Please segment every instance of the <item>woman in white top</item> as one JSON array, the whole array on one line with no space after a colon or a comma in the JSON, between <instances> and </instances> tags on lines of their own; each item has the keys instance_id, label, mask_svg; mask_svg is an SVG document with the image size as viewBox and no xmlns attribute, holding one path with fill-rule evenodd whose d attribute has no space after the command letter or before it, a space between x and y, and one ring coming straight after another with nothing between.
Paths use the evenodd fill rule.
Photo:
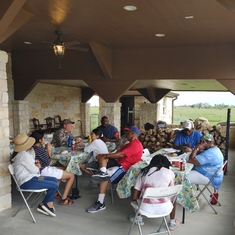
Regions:
<instances>
[{"instance_id":1,"label":"woman in white top","mask_svg":"<svg viewBox=\"0 0 235 235\"><path fill-rule=\"evenodd\" d=\"M168 168L172 165L165 156L158 154L153 157L149 165L143 169L141 173L138 177L134 189L132 199L139 204L141 200L146 188L163 187L174 186L174 180L175 176L173 172ZM150 199L143 202L141 209L149 213L157 214L161 214L171 210L170 219L169 230L175 230L179 225L179 221L175 217L175 204L173 205L170 199L166 200L160 199ZM139 215L137 218L143 226L143 218ZM129 220L133 222L134 216L129 216Z\"/></svg>"},{"instance_id":2,"label":"woman in white top","mask_svg":"<svg viewBox=\"0 0 235 235\"><path fill-rule=\"evenodd\" d=\"M34 156L30 154L28 150L32 147L35 142L35 138L29 137L25 134L18 134L14 139L14 152L12 158L12 163L17 181L21 189L41 189L48 188L47 192L42 202L38 205L37 210L43 214L47 215L56 216L55 211L53 206L54 196L58 189L57 179L53 177L40 176L40 170L41 166L39 161L35 160Z\"/></svg>"},{"instance_id":3,"label":"woman in white top","mask_svg":"<svg viewBox=\"0 0 235 235\"><path fill-rule=\"evenodd\" d=\"M84 152L93 153L90 157L86 163L82 164L81 165L80 167L82 171L90 175L92 175L91 169L92 170L98 170L99 168L99 164L96 158L97 155L100 154L108 154L109 152L107 146L104 141L101 140L102 132L97 128L93 130L92 129L91 136L92 142L85 146L84 151Z\"/></svg>"}]
</instances>

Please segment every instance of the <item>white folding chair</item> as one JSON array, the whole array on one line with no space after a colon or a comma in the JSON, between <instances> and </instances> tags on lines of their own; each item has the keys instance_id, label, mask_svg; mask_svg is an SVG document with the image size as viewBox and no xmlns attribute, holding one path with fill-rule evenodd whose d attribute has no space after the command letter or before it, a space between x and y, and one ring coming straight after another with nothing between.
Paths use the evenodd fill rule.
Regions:
<instances>
[{"instance_id":1,"label":"white folding chair","mask_svg":"<svg viewBox=\"0 0 235 235\"><path fill-rule=\"evenodd\" d=\"M171 212L172 210L165 212L167 213L161 214L152 214L145 211L141 209L142 204L145 198L148 199L170 198L172 199L172 203L174 203L178 194L182 188L182 185L176 185L174 186L166 187L148 188L146 189L141 202L137 209L135 213L135 217L129 230L129 231L128 235L130 235L134 225L137 221L138 228L139 230L139 234L142 235L142 232L141 227L139 221L137 218L138 214L145 216L149 218L163 218L162 222L161 222L160 226L156 232L151 233L151 235L158 234L167 233L171 235L166 218ZM167 230L161 231L161 229L163 223L165 223L166 229ZM136 204L131 203L135 210Z\"/></svg>"},{"instance_id":2,"label":"white folding chair","mask_svg":"<svg viewBox=\"0 0 235 235\"><path fill-rule=\"evenodd\" d=\"M22 204L13 216L13 217L17 215L17 214L23 206L26 206L32 218L34 223L36 223L36 221L30 208L30 206L33 207L43 193L46 193L47 189L41 189L37 190L33 189L22 189L20 188L14 173L14 169L12 165L10 165L12 164L8 165L8 170L9 168L10 173L16 184L17 189L20 193L22 197L24 202ZM30 194L26 197L27 196L23 194L25 193L29 193ZM35 195L33 199L31 199L31 197L34 193Z\"/></svg>"},{"instance_id":3,"label":"white folding chair","mask_svg":"<svg viewBox=\"0 0 235 235\"><path fill-rule=\"evenodd\" d=\"M207 198L205 194L204 193L205 189L206 191L207 189L211 196L211 200L213 197L217 202L218 205L221 206L220 202L215 198L213 194L209 188L209 187L216 176L222 172L224 172L224 170L227 165L227 160L226 160L223 165L219 168L208 182L209 183L204 184L196 184L197 190L199 190L200 191L196 197L197 197L198 200L201 194L202 195L210 206L216 215L217 213L217 212L210 202ZM203 188L200 188L200 185L202 186L203 185Z\"/></svg>"}]
</instances>

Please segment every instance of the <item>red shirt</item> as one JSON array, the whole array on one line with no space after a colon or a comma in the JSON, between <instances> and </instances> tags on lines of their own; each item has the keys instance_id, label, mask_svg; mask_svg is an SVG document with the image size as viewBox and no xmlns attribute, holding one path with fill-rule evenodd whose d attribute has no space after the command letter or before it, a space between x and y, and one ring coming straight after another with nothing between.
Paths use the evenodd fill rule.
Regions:
<instances>
[{"instance_id":1,"label":"red shirt","mask_svg":"<svg viewBox=\"0 0 235 235\"><path fill-rule=\"evenodd\" d=\"M134 164L141 160L141 159L143 152L143 147L141 142L137 139L136 139L124 145L116 152L124 152L126 156L118 159L118 164L122 165L125 171L129 171L127 170Z\"/></svg>"}]
</instances>

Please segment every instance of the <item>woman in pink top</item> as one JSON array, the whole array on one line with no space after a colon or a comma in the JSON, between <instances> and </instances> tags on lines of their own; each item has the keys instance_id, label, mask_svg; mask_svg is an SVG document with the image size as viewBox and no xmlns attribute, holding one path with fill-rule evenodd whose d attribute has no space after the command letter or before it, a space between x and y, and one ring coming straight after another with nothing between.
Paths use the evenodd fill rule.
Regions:
<instances>
[{"instance_id":1,"label":"woman in pink top","mask_svg":"<svg viewBox=\"0 0 235 235\"><path fill-rule=\"evenodd\" d=\"M172 165L165 156L158 154L153 157L149 165L143 169L140 175L138 176L136 184L134 188L132 199L139 204L141 200L146 188L164 187L173 186L174 184L174 180L175 176L173 172L168 168ZM170 216L170 220L169 227L170 230L175 230L179 225L179 221L175 217L175 203L174 206L169 198L169 200L153 199L148 199L150 200L145 200L143 204L141 209L145 210L147 212L155 214L161 214L172 209ZM137 218L140 222L140 224L144 225L143 219L140 214ZM129 220L133 223L134 216L129 216Z\"/></svg>"}]
</instances>

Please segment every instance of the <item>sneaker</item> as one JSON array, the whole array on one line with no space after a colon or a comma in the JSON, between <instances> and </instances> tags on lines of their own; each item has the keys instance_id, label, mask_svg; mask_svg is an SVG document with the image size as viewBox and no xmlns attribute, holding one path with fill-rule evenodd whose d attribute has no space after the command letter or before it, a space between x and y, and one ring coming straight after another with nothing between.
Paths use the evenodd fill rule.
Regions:
<instances>
[{"instance_id":1,"label":"sneaker","mask_svg":"<svg viewBox=\"0 0 235 235\"><path fill-rule=\"evenodd\" d=\"M107 209L106 208L105 203L103 203L103 204L98 201L94 204L94 205L87 209L86 211L90 213L95 213L99 211Z\"/></svg>"},{"instance_id":2,"label":"sneaker","mask_svg":"<svg viewBox=\"0 0 235 235\"><path fill-rule=\"evenodd\" d=\"M45 205L42 205L42 209L48 213L50 215L54 217L56 216L56 214L53 206L53 208L50 208L47 204L43 204Z\"/></svg>"},{"instance_id":3,"label":"sneaker","mask_svg":"<svg viewBox=\"0 0 235 235\"><path fill-rule=\"evenodd\" d=\"M177 219L175 219L175 223L169 223L169 230L173 231L179 227L180 221Z\"/></svg>"},{"instance_id":4,"label":"sneaker","mask_svg":"<svg viewBox=\"0 0 235 235\"><path fill-rule=\"evenodd\" d=\"M138 215L136 220L135 223L136 224L137 224L137 220L142 227L144 224L143 217L140 215ZM135 215L130 215L128 218L129 221L132 222L134 221Z\"/></svg>"},{"instance_id":5,"label":"sneaker","mask_svg":"<svg viewBox=\"0 0 235 235\"><path fill-rule=\"evenodd\" d=\"M91 176L91 180L94 182L107 181L111 178L110 177L107 173L100 171L96 174Z\"/></svg>"},{"instance_id":6,"label":"sneaker","mask_svg":"<svg viewBox=\"0 0 235 235\"><path fill-rule=\"evenodd\" d=\"M39 204L37 208L37 212L38 211L43 214L45 215L49 215L49 213L48 213L44 210L40 204Z\"/></svg>"}]
</instances>

